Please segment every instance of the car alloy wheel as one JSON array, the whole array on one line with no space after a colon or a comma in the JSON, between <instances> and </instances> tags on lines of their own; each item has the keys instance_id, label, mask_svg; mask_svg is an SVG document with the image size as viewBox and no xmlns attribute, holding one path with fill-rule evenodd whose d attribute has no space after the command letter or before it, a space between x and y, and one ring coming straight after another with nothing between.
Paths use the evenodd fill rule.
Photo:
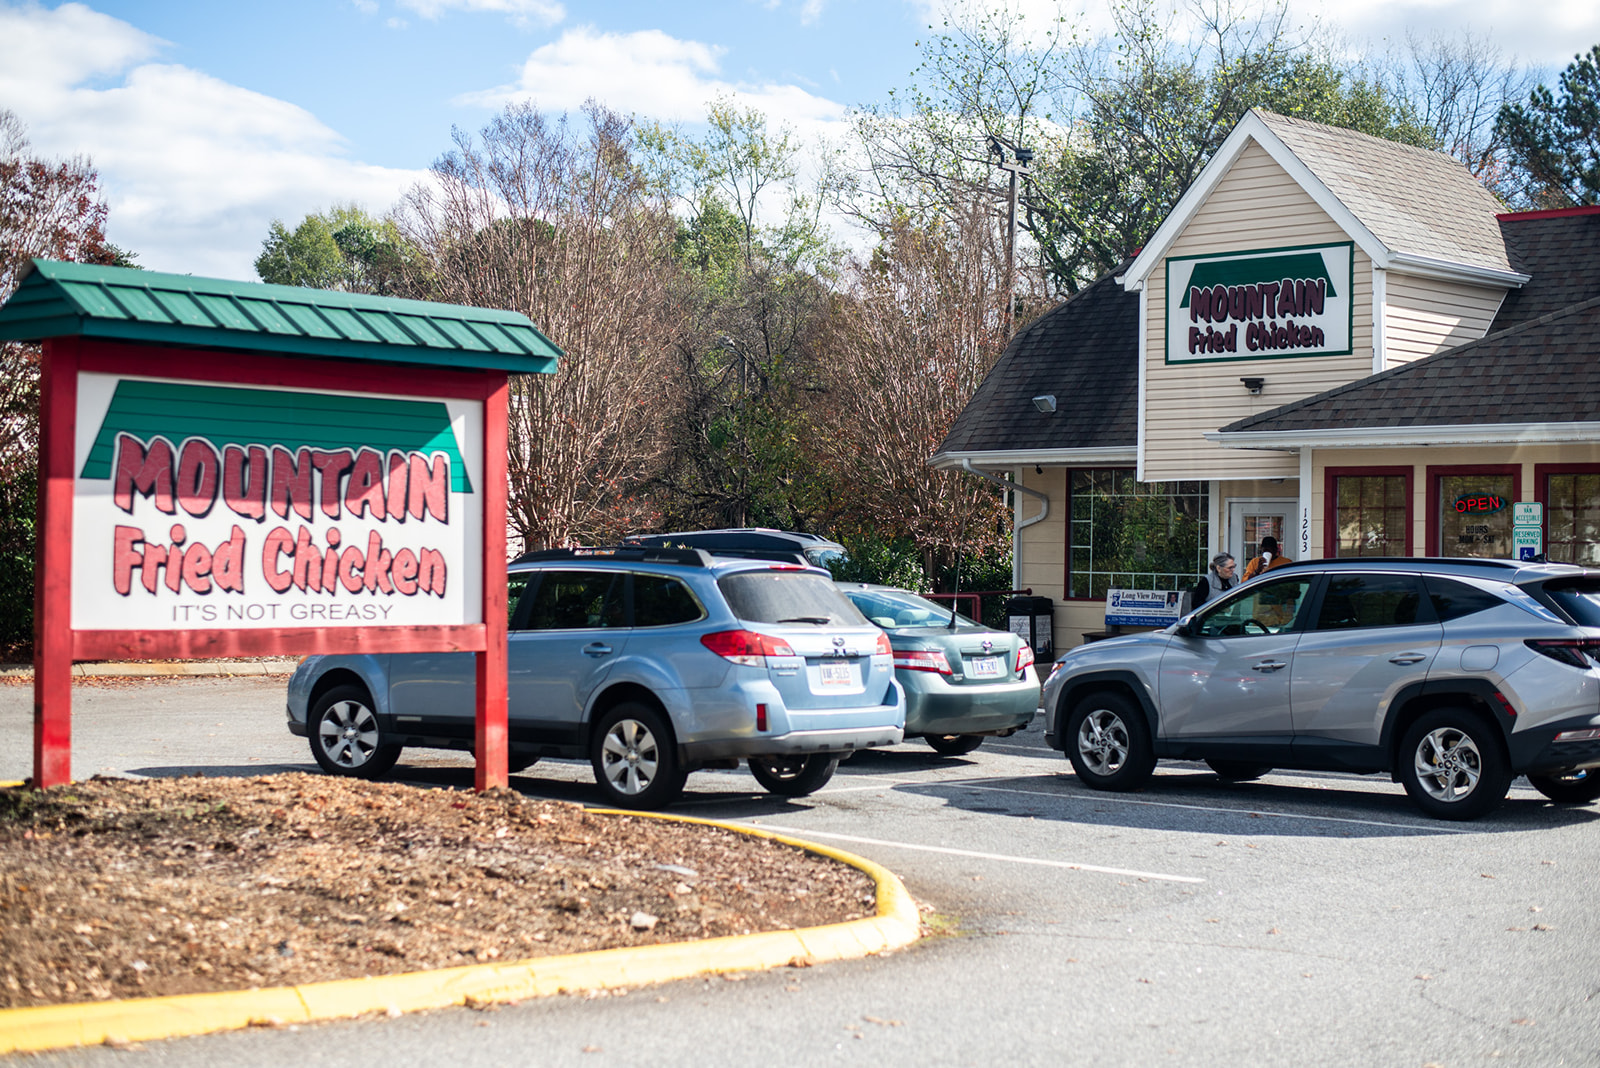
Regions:
<instances>
[{"instance_id":1,"label":"car alloy wheel","mask_svg":"<svg viewBox=\"0 0 1600 1068\"><path fill-rule=\"evenodd\" d=\"M1109 690L1091 692L1078 700L1067 722L1068 756L1080 780L1092 788L1106 790L1130 790L1139 788L1148 780L1155 766L1154 750L1142 711L1127 695Z\"/></svg>"},{"instance_id":2,"label":"car alloy wheel","mask_svg":"<svg viewBox=\"0 0 1600 1068\"><path fill-rule=\"evenodd\" d=\"M657 808L669 803L680 794L686 776L678 761L672 735L661 715L653 708L638 702L624 702L606 713L597 726L591 753L591 761L598 784L611 803L630 808Z\"/></svg>"},{"instance_id":3,"label":"car alloy wheel","mask_svg":"<svg viewBox=\"0 0 1600 1068\"><path fill-rule=\"evenodd\" d=\"M1130 751L1130 742L1126 725L1114 712L1102 709L1091 712L1082 718L1077 734L1078 751L1093 772L1101 776L1110 776L1120 771L1126 762Z\"/></svg>"},{"instance_id":4,"label":"car alloy wheel","mask_svg":"<svg viewBox=\"0 0 1600 1068\"><path fill-rule=\"evenodd\" d=\"M813 754L809 755L791 755L749 758L747 763L751 773L765 790L776 795L794 797L809 795L824 786L832 777L839 763L839 756L832 754Z\"/></svg>"},{"instance_id":5,"label":"car alloy wheel","mask_svg":"<svg viewBox=\"0 0 1600 1068\"><path fill-rule=\"evenodd\" d=\"M1419 783L1429 796L1442 803L1455 803L1465 800L1477 786L1482 772L1482 756L1474 740L1462 731L1453 727L1442 727L1426 733L1419 741L1413 753L1416 773Z\"/></svg>"},{"instance_id":6,"label":"car alloy wheel","mask_svg":"<svg viewBox=\"0 0 1600 1068\"><path fill-rule=\"evenodd\" d=\"M401 747L388 741L375 713L369 695L359 686L347 685L332 688L320 697L314 705L308 732L313 755L319 765L330 774L359 778L377 778L392 769L401 752Z\"/></svg>"},{"instance_id":7,"label":"car alloy wheel","mask_svg":"<svg viewBox=\"0 0 1600 1068\"><path fill-rule=\"evenodd\" d=\"M1494 725L1484 717L1464 708L1442 708L1425 713L1406 732L1399 754L1397 773L1412 800L1431 817L1453 820L1473 820L1492 810L1506 795L1512 777Z\"/></svg>"}]
</instances>

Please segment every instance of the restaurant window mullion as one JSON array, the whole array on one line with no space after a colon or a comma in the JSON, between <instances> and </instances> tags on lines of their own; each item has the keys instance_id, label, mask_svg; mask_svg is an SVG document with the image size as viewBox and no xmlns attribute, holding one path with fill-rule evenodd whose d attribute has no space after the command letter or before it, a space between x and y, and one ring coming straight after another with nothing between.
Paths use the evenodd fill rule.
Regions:
<instances>
[{"instance_id":1,"label":"restaurant window mullion","mask_svg":"<svg viewBox=\"0 0 1600 1068\"><path fill-rule=\"evenodd\" d=\"M1410 553L1410 479L1408 473L1358 472L1332 475L1332 487L1335 537L1331 552L1334 557L1404 556Z\"/></svg>"},{"instance_id":2,"label":"restaurant window mullion","mask_svg":"<svg viewBox=\"0 0 1600 1068\"><path fill-rule=\"evenodd\" d=\"M1085 468L1069 472L1069 511L1067 557L1067 598L1102 600L1110 588L1166 590L1187 589L1205 568L1208 538L1209 488L1206 482L1139 483L1132 468Z\"/></svg>"},{"instance_id":3,"label":"restaurant window mullion","mask_svg":"<svg viewBox=\"0 0 1600 1068\"><path fill-rule=\"evenodd\" d=\"M1549 561L1593 566L1600 565L1600 468L1592 471L1552 473L1545 476L1545 549Z\"/></svg>"}]
</instances>

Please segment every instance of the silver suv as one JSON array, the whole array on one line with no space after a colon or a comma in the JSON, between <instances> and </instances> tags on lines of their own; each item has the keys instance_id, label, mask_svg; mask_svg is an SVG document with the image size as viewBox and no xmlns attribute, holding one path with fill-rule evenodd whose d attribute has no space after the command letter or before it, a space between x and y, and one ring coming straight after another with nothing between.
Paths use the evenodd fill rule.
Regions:
<instances>
[{"instance_id":1,"label":"silver suv","mask_svg":"<svg viewBox=\"0 0 1600 1068\"><path fill-rule=\"evenodd\" d=\"M1390 774L1428 815L1444 819L1475 819L1498 805L1519 773L1554 802L1587 803L1600 797L1600 571L1567 565L1467 559L1355 558L1286 565L1237 588L1163 630L1100 641L1071 650L1057 660L1043 688L1047 743L1066 752L1083 784L1103 790L1134 790L1149 780L1158 758L1203 760L1225 780L1250 781L1275 767Z\"/></svg>"},{"instance_id":2,"label":"silver suv","mask_svg":"<svg viewBox=\"0 0 1600 1068\"><path fill-rule=\"evenodd\" d=\"M763 788L788 797L811 793L829 781L841 757L859 749L902 741L906 707L887 638L839 592L826 571L794 563L714 558L700 549L617 549L535 551L519 558L508 571L509 742L511 770L522 770L542 757L587 758L608 803L635 808L659 808L677 797L689 772L704 767L734 768L742 758ZM308 739L316 761L329 773L372 778L388 772L406 746L471 749L474 734L475 662L471 653L316 656L303 661L288 683L288 727Z\"/></svg>"}]
</instances>

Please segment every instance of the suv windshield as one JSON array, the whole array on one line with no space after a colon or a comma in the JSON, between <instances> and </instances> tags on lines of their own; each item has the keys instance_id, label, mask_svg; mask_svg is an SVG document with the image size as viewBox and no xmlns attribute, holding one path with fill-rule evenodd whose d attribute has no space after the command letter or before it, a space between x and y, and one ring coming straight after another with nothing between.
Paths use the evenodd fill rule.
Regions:
<instances>
[{"instance_id":1,"label":"suv windshield","mask_svg":"<svg viewBox=\"0 0 1600 1068\"><path fill-rule=\"evenodd\" d=\"M828 578L799 571L763 570L738 572L721 577L717 582L734 614L741 620L758 623L803 622L837 625L865 625L867 621Z\"/></svg>"}]
</instances>

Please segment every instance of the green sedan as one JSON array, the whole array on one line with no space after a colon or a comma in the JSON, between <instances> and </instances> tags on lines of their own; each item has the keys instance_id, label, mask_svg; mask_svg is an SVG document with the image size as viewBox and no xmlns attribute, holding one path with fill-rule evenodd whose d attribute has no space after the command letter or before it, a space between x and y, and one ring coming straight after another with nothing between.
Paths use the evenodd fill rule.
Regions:
<instances>
[{"instance_id":1,"label":"green sedan","mask_svg":"<svg viewBox=\"0 0 1600 1068\"><path fill-rule=\"evenodd\" d=\"M867 618L887 633L894 652L895 673L906 694L905 738L922 737L940 754L957 755L974 751L986 736L1007 736L1030 723L1038 706L1041 691L1032 649L1016 634L987 627L961 615L946 607L907 590L887 586L841 582L837 585Z\"/></svg>"}]
</instances>

